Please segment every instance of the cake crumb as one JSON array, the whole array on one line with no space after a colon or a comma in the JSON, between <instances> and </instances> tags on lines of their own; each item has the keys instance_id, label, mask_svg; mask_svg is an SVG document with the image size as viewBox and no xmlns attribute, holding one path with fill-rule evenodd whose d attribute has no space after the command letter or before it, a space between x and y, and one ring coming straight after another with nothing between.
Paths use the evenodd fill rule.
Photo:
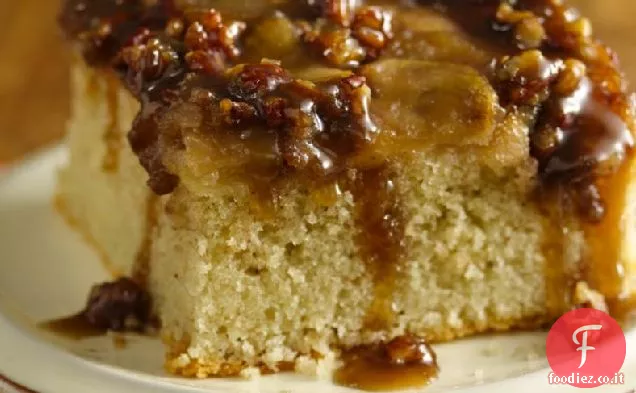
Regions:
<instances>
[{"instance_id":1,"label":"cake crumb","mask_svg":"<svg viewBox=\"0 0 636 393\"><path fill-rule=\"evenodd\" d=\"M583 281L577 283L574 292L574 303L580 308L591 308L599 310L608 313L608 307L606 303L605 298L602 294L590 288L587 282L581 282Z\"/></svg>"},{"instance_id":2,"label":"cake crumb","mask_svg":"<svg viewBox=\"0 0 636 393\"><path fill-rule=\"evenodd\" d=\"M261 378L261 374L260 370L256 367L250 367L242 370L239 375L242 378L246 380L255 381Z\"/></svg>"},{"instance_id":3,"label":"cake crumb","mask_svg":"<svg viewBox=\"0 0 636 393\"><path fill-rule=\"evenodd\" d=\"M333 375L336 369L341 366L334 352L330 352L319 359L308 356L301 356L296 359L295 365L295 369L297 373L312 377L324 381L330 381L333 379Z\"/></svg>"}]
</instances>

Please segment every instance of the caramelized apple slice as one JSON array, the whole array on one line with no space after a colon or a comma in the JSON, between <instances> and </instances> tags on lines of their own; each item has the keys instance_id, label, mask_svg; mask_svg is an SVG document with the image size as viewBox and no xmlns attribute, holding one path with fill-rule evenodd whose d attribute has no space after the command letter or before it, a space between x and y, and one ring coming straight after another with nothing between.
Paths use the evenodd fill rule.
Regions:
<instances>
[{"instance_id":1,"label":"caramelized apple slice","mask_svg":"<svg viewBox=\"0 0 636 393\"><path fill-rule=\"evenodd\" d=\"M274 132L257 126L236 130L223 123L221 115L218 111L218 101L211 101L209 105L198 105L189 101L176 106L165 116L161 120L159 126L162 130L162 143L165 148L164 163L171 172L176 174L191 187L197 187L197 182L203 185L228 184L238 179L243 180L247 177L256 181L270 179L275 176L281 164L276 149L276 137ZM182 143L174 144L169 141L177 135Z\"/></svg>"},{"instance_id":2,"label":"caramelized apple slice","mask_svg":"<svg viewBox=\"0 0 636 393\"><path fill-rule=\"evenodd\" d=\"M470 67L449 63L427 61L390 59L381 61L364 67L362 71L374 92L372 103L372 111L377 117L383 129L383 135L390 134L391 144L414 149L431 145L449 145L453 146L474 145L486 145L491 139L495 126L498 109L497 96L487 79Z\"/></svg>"},{"instance_id":3,"label":"caramelized apple slice","mask_svg":"<svg viewBox=\"0 0 636 393\"><path fill-rule=\"evenodd\" d=\"M410 7L406 9L401 5L396 7L385 7L391 10L395 16L394 21L401 30L407 30L414 33L421 32L446 32L447 34L451 32L454 34L459 30L457 25L447 16L426 7Z\"/></svg>"},{"instance_id":4,"label":"caramelized apple slice","mask_svg":"<svg viewBox=\"0 0 636 393\"><path fill-rule=\"evenodd\" d=\"M407 33L401 33L394 40L385 53L385 58L397 58L417 60L443 61L451 61L455 63L470 65L482 69L487 66L491 58L487 53L479 49L469 41L462 37L460 33L456 33L450 34L444 31L410 31Z\"/></svg>"},{"instance_id":5,"label":"caramelized apple slice","mask_svg":"<svg viewBox=\"0 0 636 393\"><path fill-rule=\"evenodd\" d=\"M294 77L302 80L306 80L315 83L325 82L329 81L334 80L345 78L353 75L352 71L336 68L316 66L317 67L311 67L305 68L298 70L293 73Z\"/></svg>"},{"instance_id":6,"label":"caramelized apple slice","mask_svg":"<svg viewBox=\"0 0 636 393\"><path fill-rule=\"evenodd\" d=\"M295 63L302 54L301 41L296 28L291 20L282 13L278 12L273 15L255 24L252 30L249 34L246 40L246 52L251 60L257 62L264 58L281 60L285 63Z\"/></svg>"}]
</instances>

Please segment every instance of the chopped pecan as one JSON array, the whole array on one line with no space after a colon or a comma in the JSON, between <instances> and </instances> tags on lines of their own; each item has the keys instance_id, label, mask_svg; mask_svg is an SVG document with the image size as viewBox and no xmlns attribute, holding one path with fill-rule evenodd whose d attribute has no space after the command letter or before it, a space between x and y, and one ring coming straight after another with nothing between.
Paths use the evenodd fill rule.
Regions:
<instances>
[{"instance_id":1,"label":"chopped pecan","mask_svg":"<svg viewBox=\"0 0 636 393\"><path fill-rule=\"evenodd\" d=\"M312 24L306 23L299 24L302 31L304 40L313 47L332 64L339 66L354 67L377 58L393 37L392 28L392 17L391 13L379 7L359 7L353 15L351 23L334 22L329 19L319 19Z\"/></svg>"},{"instance_id":2,"label":"chopped pecan","mask_svg":"<svg viewBox=\"0 0 636 393\"><path fill-rule=\"evenodd\" d=\"M116 281L109 282L94 286L91 290L87 304L83 314L89 323L95 327L117 331L131 330L136 331L142 331L146 325L150 321L151 313L151 302L149 294L132 280L127 278L122 278Z\"/></svg>"},{"instance_id":3,"label":"chopped pecan","mask_svg":"<svg viewBox=\"0 0 636 393\"><path fill-rule=\"evenodd\" d=\"M509 3L502 3L498 8L496 16L497 21L501 23L510 24L514 26L515 37L517 45L520 49L535 49L541 47L545 39L547 38L542 19L537 15L530 11L521 11L515 10Z\"/></svg>"},{"instance_id":4,"label":"chopped pecan","mask_svg":"<svg viewBox=\"0 0 636 393\"><path fill-rule=\"evenodd\" d=\"M309 0L310 3L318 6L320 13L337 24L343 26L348 27L352 20L356 10L362 1L360 0Z\"/></svg>"},{"instance_id":5,"label":"chopped pecan","mask_svg":"<svg viewBox=\"0 0 636 393\"><path fill-rule=\"evenodd\" d=\"M123 64L127 66L129 79L134 86L133 90L139 92L143 83L154 80L160 79L170 67L178 65L180 61L179 55L171 45L158 37L152 36L150 33L144 32L135 39L136 44L125 48L121 52L120 57Z\"/></svg>"},{"instance_id":6,"label":"chopped pecan","mask_svg":"<svg viewBox=\"0 0 636 393\"><path fill-rule=\"evenodd\" d=\"M186 18L190 23L185 30L184 43L188 51L186 59L189 57L188 64L192 66L194 70L200 70L210 72L217 72L219 69L218 63L222 65L225 58L234 59L240 55L240 50L237 43L238 39L246 28L246 24L243 22L235 21L225 25L219 12L213 9L206 10L208 11L189 14Z\"/></svg>"}]
</instances>

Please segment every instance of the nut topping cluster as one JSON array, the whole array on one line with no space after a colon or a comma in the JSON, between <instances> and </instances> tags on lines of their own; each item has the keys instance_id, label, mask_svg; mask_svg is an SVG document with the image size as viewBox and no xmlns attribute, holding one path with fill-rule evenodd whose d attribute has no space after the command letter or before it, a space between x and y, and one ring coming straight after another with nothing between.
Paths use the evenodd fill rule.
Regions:
<instances>
[{"instance_id":1,"label":"nut topping cluster","mask_svg":"<svg viewBox=\"0 0 636 393\"><path fill-rule=\"evenodd\" d=\"M359 1L351 0L327 0L323 6L323 18L319 18L312 24L306 22L300 24L303 34L303 39L313 47L332 64L336 66L353 68L377 58L393 37L392 26L392 14L380 7L372 6L359 6Z\"/></svg>"},{"instance_id":2,"label":"nut topping cluster","mask_svg":"<svg viewBox=\"0 0 636 393\"><path fill-rule=\"evenodd\" d=\"M115 281L96 285L91 289L85 310L82 313L88 322L94 327L116 331L143 331L150 321L151 317L151 300L149 294L131 279L121 278Z\"/></svg>"},{"instance_id":3,"label":"nut topping cluster","mask_svg":"<svg viewBox=\"0 0 636 393\"><path fill-rule=\"evenodd\" d=\"M69 37L73 38L80 47L86 60L91 64L99 64L107 61L119 51L122 44L130 34L134 33L138 24L130 21L144 19L144 8L141 0L120 1L116 0L97 0L93 1L83 0L70 0L65 2L60 17L60 21Z\"/></svg>"},{"instance_id":4,"label":"nut topping cluster","mask_svg":"<svg viewBox=\"0 0 636 393\"><path fill-rule=\"evenodd\" d=\"M190 23L185 32L183 41L187 49L185 60L190 69L194 71L201 71L209 73L220 72L226 67L225 59L235 60L241 53L237 43L240 36L246 29L246 23L239 21L234 21L227 24L223 23L221 15L218 11L211 9L206 11L189 14L186 18Z\"/></svg>"},{"instance_id":5,"label":"nut topping cluster","mask_svg":"<svg viewBox=\"0 0 636 393\"><path fill-rule=\"evenodd\" d=\"M241 54L237 41L246 27L245 22L235 21L225 24L219 12L213 9L187 13L181 17L173 17L169 19L163 31L153 32L147 28L140 29L131 39L128 45L124 46L115 61L116 65L123 66L133 87L133 91L140 91L142 81L149 82L155 81L165 76L168 70L180 67L186 68L190 71L212 74L220 74L226 69L228 60L234 60Z\"/></svg>"},{"instance_id":6,"label":"nut topping cluster","mask_svg":"<svg viewBox=\"0 0 636 393\"><path fill-rule=\"evenodd\" d=\"M496 80L499 86L499 91L500 100L504 105L508 104L521 105L541 105L550 95L550 87L553 81L558 77L562 64L560 60L553 61L546 58L540 50L527 50L516 56L505 56L496 63L494 74Z\"/></svg>"},{"instance_id":7,"label":"nut topping cluster","mask_svg":"<svg viewBox=\"0 0 636 393\"><path fill-rule=\"evenodd\" d=\"M309 5L315 6L319 11L319 13L332 20L336 23L342 26L348 27L356 12L356 9L359 7L362 0L308 0Z\"/></svg>"},{"instance_id":8,"label":"nut topping cluster","mask_svg":"<svg viewBox=\"0 0 636 393\"><path fill-rule=\"evenodd\" d=\"M336 164L334 155L324 150L316 140L320 139L324 145L329 143L331 139L340 139L339 150L349 148L353 150L356 146L371 142L375 135L377 128L370 118L368 104L372 93L362 76L353 76L317 83L292 78L290 74L278 64L269 62L259 64L240 65L228 71L228 97L219 101L220 111L226 124L241 128L256 124L265 124L269 127L279 129L278 147L285 165L296 170L309 169L322 174L332 172ZM350 146L344 146L345 140Z\"/></svg>"},{"instance_id":9,"label":"nut topping cluster","mask_svg":"<svg viewBox=\"0 0 636 393\"><path fill-rule=\"evenodd\" d=\"M126 47L121 50L118 61L120 65L127 69L127 80L130 87L133 92L140 92L145 84L154 81L159 80L172 70L176 70L180 65L180 56L173 46L171 42L164 37L158 36L152 33L147 29L143 29L132 39L132 45Z\"/></svg>"},{"instance_id":10,"label":"nut topping cluster","mask_svg":"<svg viewBox=\"0 0 636 393\"><path fill-rule=\"evenodd\" d=\"M634 144L629 124L625 121L632 106L627 100L620 75L615 66L613 54L601 44L593 40L589 21L578 16L576 12L563 6L561 1L545 0L545 6L538 12L527 6L528 1L519 1L516 9L506 3L499 7L496 17L497 22L512 25L517 48L526 49L517 55L505 57L496 63L493 76L503 105L531 109L536 115L535 124L530 136L531 153L539 162L540 177L549 185L566 186L568 197L584 219L594 223L601 221L605 213L605 202L596 184L596 178L611 175L617 171Z\"/></svg>"},{"instance_id":11,"label":"nut topping cluster","mask_svg":"<svg viewBox=\"0 0 636 393\"><path fill-rule=\"evenodd\" d=\"M68 35L80 44L88 63L115 68L143 107L129 135L131 146L150 175L149 184L158 195L171 192L178 185L178 177L166 169L162 159L167 148L182 148L177 132L168 132L162 119L181 103L193 100L195 89L202 90L219 123L230 130L258 129L275 136L277 160L288 170L329 173L362 147L371 144L378 132L369 109L372 92L357 67L380 58L388 44L425 51L432 45L442 49L453 42L425 29L419 34L410 34L402 11L412 19L414 7L426 7L456 20L458 28L487 39L498 57L488 75L498 93L500 104L510 111L519 111L530 120L530 152L539 163L539 177L544 183L567 187L591 222L602 219L604 202L600 191L594 188L598 178L615 174L634 144L631 132L633 110L612 52L593 39L589 21L559 0L473 1L447 0L422 0L389 8L364 4L364 0L308 0L296 2L274 2L265 8L287 24L270 24L265 26L287 26L284 33L268 32L268 28L251 29L263 19L245 16L244 21L231 20L219 10L198 8L178 9L172 0L65 0L61 21ZM314 83L293 77L294 71L325 65L311 59L310 53L316 53L334 69L353 71L349 76ZM243 37L255 34L269 38L255 43L284 41L284 45L266 45L257 59L243 52ZM286 64L260 60L272 51L280 54ZM423 45L407 45L409 37L422 37ZM428 54L403 54L419 61ZM177 135L159 143L165 132ZM464 34L449 30L443 34Z\"/></svg>"},{"instance_id":12,"label":"nut topping cluster","mask_svg":"<svg viewBox=\"0 0 636 393\"><path fill-rule=\"evenodd\" d=\"M177 10L166 0L153 2L148 8L141 0L99 0L104 6L88 25L83 18L83 27L92 38L95 33L89 25L108 22L111 28L105 30L105 36L124 25L126 32L116 39L121 50L111 54L110 64L120 72L129 88L141 101L142 109L129 135L131 146L150 175L149 184L156 194L170 193L178 185L178 178L167 169L162 159L167 148L162 140L163 117L180 101L191 101L196 105L207 105L204 100L195 100L194 90L206 91L208 85L217 86L205 95L208 102L213 98L223 124L230 128L268 128L277 132L277 150L284 165L294 170L310 169L325 174L337 167L336 152L348 154L373 140L377 131L369 112L371 92L363 77L354 75L336 80L314 83L293 78L287 70L275 62L250 63L232 67L241 61L241 37L248 27L244 21L225 21L220 12L214 9ZM346 67L355 67L378 56L391 37L391 15L378 7L363 7L357 0L341 1L328 0L306 6L319 9L320 17L312 23L300 17L301 35L311 48L320 47L330 63ZM77 7L81 0L69 0L67 7ZM93 46L97 51L104 46ZM175 139L177 149L181 144Z\"/></svg>"},{"instance_id":13,"label":"nut topping cluster","mask_svg":"<svg viewBox=\"0 0 636 393\"><path fill-rule=\"evenodd\" d=\"M515 10L509 3L502 3L497 11L496 18L497 22L507 24L513 26L516 41L519 48L523 50L540 48L547 37L542 20L534 13L530 11L523 11Z\"/></svg>"}]
</instances>

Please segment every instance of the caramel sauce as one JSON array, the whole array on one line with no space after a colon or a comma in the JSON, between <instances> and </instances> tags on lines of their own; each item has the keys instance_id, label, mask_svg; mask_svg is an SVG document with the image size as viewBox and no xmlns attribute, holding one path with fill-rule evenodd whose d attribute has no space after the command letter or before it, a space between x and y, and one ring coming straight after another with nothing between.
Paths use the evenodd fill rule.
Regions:
<instances>
[{"instance_id":1,"label":"caramel sauce","mask_svg":"<svg viewBox=\"0 0 636 393\"><path fill-rule=\"evenodd\" d=\"M400 270L404 247L403 241L404 235L404 220L402 216L397 187L388 167L375 168L357 171L354 176L351 188L356 206L356 223L359 228L357 242L362 259L366 263L375 283L372 303L367 312L365 324L368 329L378 331L386 330L391 328L395 320L393 300L393 294Z\"/></svg>"},{"instance_id":2,"label":"caramel sauce","mask_svg":"<svg viewBox=\"0 0 636 393\"><path fill-rule=\"evenodd\" d=\"M629 329L636 325L636 295L632 295L624 296L624 297L611 300L608 303L608 307L611 314L614 318L620 322L623 322Z\"/></svg>"},{"instance_id":3,"label":"caramel sauce","mask_svg":"<svg viewBox=\"0 0 636 393\"><path fill-rule=\"evenodd\" d=\"M78 340L94 337L102 336L107 333L107 329L100 328L90 323L83 313L79 313L68 317L65 317L41 323L37 327L63 337Z\"/></svg>"},{"instance_id":4,"label":"caramel sauce","mask_svg":"<svg viewBox=\"0 0 636 393\"><path fill-rule=\"evenodd\" d=\"M164 0L147 2L142 0L121 1L117 0L64 0L62 4L62 9L59 16L59 22L67 35L78 43L87 62L95 66L102 66L110 61L128 41L133 34L137 33L141 26L151 29L163 28L169 15L173 15L176 11L172 0Z\"/></svg>"},{"instance_id":5,"label":"caramel sauce","mask_svg":"<svg viewBox=\"0 0 636 393\"><path fill-rule=\"evenodd\" d=\"M631 156L628 161L622 165L617 174L609 178L605 178L598 182L599 191L604 200L605 217L599 223L595 224L590 223L585 225L586 240L589 246L589 254L585 265L584 276L589 285L604 295L610 304L610 311L617 310L613 315L625 314L620 309L636 306L636 302L629 298L625 284L626 275L629 261L624 260L622 253L623 232L626 225L633 225L625 220L623 215L628 201L626 197L626 188L635 177L636 163Z\"/></svg>"},{"instance_id":6,"label":"caramel sauce","mask_svg":"<svg viewBox=\"0 0 636 393\"><path fill-rule=\"evenodd\" d=\"M368 391L378 391L399 390L413 388L419 388L428 384L435 380L439 371L435 354L428 344L421 338L409 336L395 338L390 343L356 347L344 352L341 357L344 364L335 374L335 381L342 385Z\"/></svg>"},{"instance_id":7,"label":"caramel sauce","mask_svg":"<svg viewBox=\"0 0 636 393\"><path fill-rule=\"evenodd\" d=\"M156 227L158 218L157 211L159 199L156 195L150 194L147 199L146 204L146 213L145 232L136 259L136 263L132 272L132 276L136 283L145 288L147 287L148 278L150 273L150 262L153 236L152 236L154 228Z\"/></svg>"},{"instance_id":8,"label":"caramel sauce","mask_svg":"<svg viewBox=\"0 0 636 393\"><path fill-rule=\"evenodd\" d=\"M561 33L564 29L566 9L562 6L551 8L545 6L544 13L552 15L545 24L554 54L563 54L585 61L587 72L575 89L561 97L557 94L547 101L539 118L539 128L544 124L556 129L562 142L546 158L539 153L540 171L545 183L558 189L565 188L574 210L572 215L580 218L585 234L586 252L579 271L574 278L588 283L591 288L601 293L609 303L625 297L624 276L626 265L621 254L624 240L626 197L626 189L633 177L634 124L630 104L625 93L621 74L616 68L613 53L596 41L589 41L582 49L573 44L570 35ZM590 60L581 52L596 51L596 59Z\"/></svg>"},{"instance_id":9,"label":"caramel sauce","mask_svg":"<svg viewBox=\"0 0 636 393\"><path fill-rule=\"evenodd\" d=\"M499 85L502 104L522 107L536 105L537 117L531 136L531 153L539 162L540 189L539 208L555 219L546 223L545 233L546 280L549 284L547 306L558 315L566 311L571 299L571 291L577 280L585 281L609 301L626 297L624 283L625 262L620 254L624 233L625 189L633 175L634 122L621 74L616 67L615 54L587 34L575 13L564 5L549 1L520 1L515 3L515 10L533 12L541 23L545 36L539 48L545 55L536 75L524 74L523 67L518 70L525 79L503 85L495 79L492 84ZM523 52L524 41L519 39L520 32L515 24L495 19L500 1L468 2L450 1L423 1L458 21L461 27L495 53L513 55ZM569 271L563 263L565 235L574 218L578 218L585 233L586 251L578 271Z\"/></svg>"},{"instance_id":10,"label":"caramel sauce","mask_svg":"<svg viewBox=\"0 0 636 393\"><path fill-rule=\"evenodd\" d=\"M576 279L581 278L572 276L577 272L572 272L567 269L565 261L566 245L566 233L564 229L568 225L566 221L569 214L563 210L560 193L552 191L546 195L538 191L537 199L542 206L551 206L543 210L546 216L544 226L545 233L543 237L543 254L546 261L544 271L546 286L546 308L550 317L555 318L559 317L571 304Z\"/></svg>"},{"instance_id":11,"label":"caramel sauce","mask_svg":"<svg viewBox=\"0 0 636 393\"><path fill-rule=\"evenodd\" d=\"M48 321L38 324L38 328L56 335L62 337L73 340L81 340L96 337L106 336L108 333L108 329L97 327L88 320L82 312L71 316ZM117 349L125 349L128 345L128 338L120 333L112 335L113 346Z\"/></svg>"},{"instance_id":12,"label":"caramel sauce","mask_svg":"<svg viewBox=\"0 0 636 393\"><path fill-rule=\"evenodd\" d=\"M128 339L124 336L120 334L116 334L112 336L113 345L114 345L116 349L123 349L127 348L128 344Z\"/></svg>"},{"instance_id":13,"label":"caramel sauce","mask_svg":"<svg viewBox=\"0 0 636 393\"><path fill-rule=\"evenodd\" d=\"M119 121L119 87L117 81L109 77L106 82L106 100L109 122L103 137L106 148L106 151L102 165L104 171L112 173L117 171L119 166L119 158L122 147L123 149L122 138L122 130Z\"/></svg>"},{"instance_id":14,"label":"caramel sauce","mask_svg":"<svg viewBox=\"0 0 636 393\"><path fill-rule=\"evenodd\" d=\"M83 311L73 315L41 323L39 326L44 329L68 338L79 339L103 335L109 331L120 332L133 332L140 333L149 332L154 326L156 322L151 313L151 300L149 294L138 284L129 278L121 278L114 281L93 286Z\"/></svg>"},{"instance_id":15,"label":"caramel sauce","mask_svg":"<svg viewBox=\"0 0 636 393\"><path fill-rule=\"evenodd\" d=\"M100 89L100 75L97 73L91 73L88 78L85 88L85 94L93 100L97 100L101 98Z\"/></svg>"},{"instance_id":16,"label":"caramel sauce","mask_svg":"<svg viewBox=\"0 0 636 393\"><path fill-rule=\"evenodd\" d=\"M184 77L183 72L175 71L160 81L139 87L136 93L140 98L142 109L135 119L131 130L128 135L128 141L133 151L138 155L140 162L149 175L148 185L152 191L159 195L168 193L175 189L178 183L178 177L168 172L162 159L162 155L158 146L160 118L165 114L166 108L170 106L174 100L174 94L161 94L164 88L168 93L178 89Z\"/></svg>"}]
</instances>

